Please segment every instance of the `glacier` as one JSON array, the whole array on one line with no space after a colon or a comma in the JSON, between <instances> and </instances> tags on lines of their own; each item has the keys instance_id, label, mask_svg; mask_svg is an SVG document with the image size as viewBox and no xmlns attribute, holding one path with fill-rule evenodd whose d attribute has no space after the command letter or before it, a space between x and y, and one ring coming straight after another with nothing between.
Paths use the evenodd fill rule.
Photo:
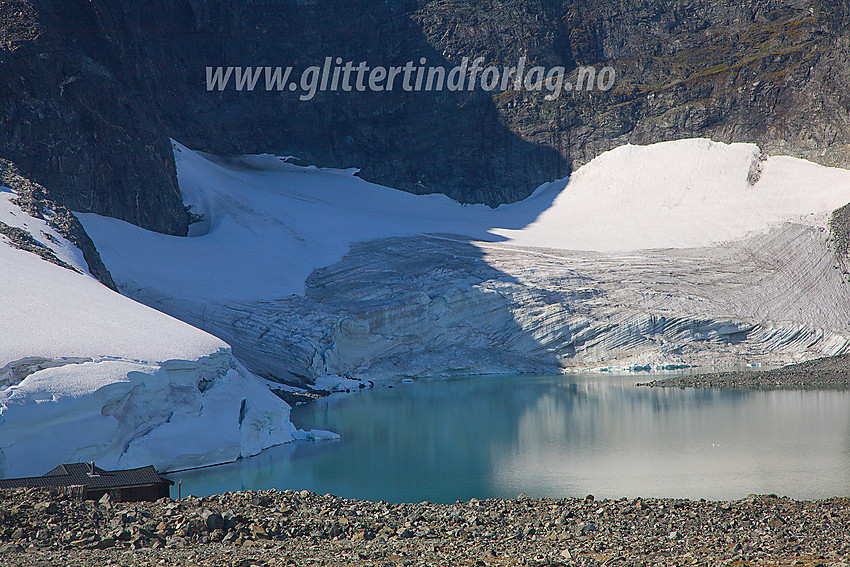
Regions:
<instances>
[{"instance_id":1,"label":"glacier","mask_svg":"<svg viewBox=\"0 0 850 567\"><path fill-rule=\"evenodd\" d=\"M236 360L225 341L109 290L89 274L82 253L52 228L46 220L29 216L14 203L15 193L0 188L0 223L27 232L40 246L54 254L55 263L11 245L10 238L0 234L0 477L39 475L62 462L95 461L105 469L154 465L162 471L232 461L306 434L296 431L289 418L290 407L270 391L267 382L250 373Z\"/></svg>"},{"instance_id":2,"label":"glacier","mask_svg":"<svg viewBox=\"0 0 850 567\"><path fill-rule=\"evenodd\" d=\"M186 204L203 217L185 238L155 234L117 220L86 214L79 216L124 294L224 339L245 367L265 378L318 388L345 379L362 380L454 374L649 369L697 366L776 365L847 352L850 339L850 290L835 257L828 225L830 212L850 202L850 172L786 157L764 155L757 146L693 139L642 146L623 146L604 153L566 178L542 186L524 201L491 209L481 205L461 205L441 195L413 195L363 181L354 171L299 167L272 155L223 158L195 152L174 141L180 185Z\"/></svg>"},{"instance_id":3,"label":"glacier","mask_svg":"<svg viewBox=\"0 0 850 567\"><path fill-rule=\"evenodd\" d=\"M184 238L149 232L115 219L78 214L122 292L114 293L91 277L82 254L43 219L31 217L14 204L15 193L0 187L0 223L28 233L56 262L12 246L9 237L0 236L0 476L39 475L61 461L94 461L108 469L153 464L164 471L228 462L295 439L334 439L333 432L295 430L288 406L273 390L351 391L373 380L458 374L544 373L579 370L613 371L782 364L850 351L850 278L835 253L829 222L831 211L850 202L850 172L786 157L766 156L755 146L696 139L611 149L564 179L543 185L525 201L492 209L482 205L461 205L442 195L414 195L362 181L356 171L299 167L271 154L225 158L199 153L173 142L181 190L188 207L201 218Z\"/></svg>"}]
</instances>

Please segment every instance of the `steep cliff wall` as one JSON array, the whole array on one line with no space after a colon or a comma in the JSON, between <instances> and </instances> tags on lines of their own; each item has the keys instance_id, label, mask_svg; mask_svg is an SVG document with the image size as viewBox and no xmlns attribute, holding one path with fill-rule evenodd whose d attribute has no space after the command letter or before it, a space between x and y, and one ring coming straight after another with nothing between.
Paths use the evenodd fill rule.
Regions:
<instances>
[{"instance_id":1,"label":"steep cliff wall","mask_svg":"<svg viewBox=\"0 0 850 567\"><path fill-rule=\"evenodd\" d=\"M50 197L75 210L97 211L158 231L185 234L188 219L179 196L173 159L165 128L157 118L158 114L137 89L137 78L118 48L123 37L103 21L99 3L65 1L46 2L17 0L0 2L0 156L16 164L22 174L49 189Z\"/></svg>"},{"instance_id":2,"label":"steep cliff wall","mask_svg":"<svg viewBox=\"0 0 850 567\"><path fill-rule=\"evenodd\" d=\"M71 208L104 213L162 232L184 234L188 220L179 198L168 137L216 154L266 152L297 156L307 163L340 167L360 166L363 178L415 192L443 192L463 202L505 203L523 198L544 181L563 176L605 150L627 142L642 143L697 136L758 143L766 152L790 154L835 166L850 164L850 37L847 5L839 0L745 0L732 3L709 0L452 0L380 2L365 0L157 0L116 4L101 0L3 0L0 9L0 153ZM321 93L310 101L299 101L299 92L206 92L205 66L305 66L321 64L326 55L390 66L425 57L430 65L455 65L464 57L485 56L486 64L513 65L524 55L530 64L575 68L580 65L612 65L618 74L615 88L607 93L570 93L548 102L540 92L384 93Z\"/></svg>"}]
</instances>

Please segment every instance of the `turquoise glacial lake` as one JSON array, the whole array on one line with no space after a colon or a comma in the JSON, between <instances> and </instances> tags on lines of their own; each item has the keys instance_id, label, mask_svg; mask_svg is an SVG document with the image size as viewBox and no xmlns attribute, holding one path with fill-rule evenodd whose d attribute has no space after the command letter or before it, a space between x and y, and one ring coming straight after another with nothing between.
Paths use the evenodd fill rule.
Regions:
<instances>
[{"instance_id":1,"label":"turquoise glacial lake","mask_svg":"<svg viewBox=\"0 0 850 567\"><path fill-rule=\"evenodd\" d=\"M231 464L172 474L172 480L182 480L182 494L201 496L236 490L303 489L353 498L397 502L451 502L473 498L515 497L521 492L533 497L677 497L736 500L752 493L785 495L801 499L850 495L850 392L753 392L635 387L641 376L561 375L544 377L479 377L425 380L337 395L293 409L291 418L299 428L332 430L342 436L339 441L295 442Z\"/></svg>"}]
</instances>

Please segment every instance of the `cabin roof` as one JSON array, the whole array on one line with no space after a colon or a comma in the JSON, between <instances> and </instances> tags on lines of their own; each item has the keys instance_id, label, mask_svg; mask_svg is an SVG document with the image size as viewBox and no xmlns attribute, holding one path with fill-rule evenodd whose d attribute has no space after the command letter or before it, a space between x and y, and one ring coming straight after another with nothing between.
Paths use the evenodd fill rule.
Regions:
<instances>
[{"instance_id":1,"label":"cabin roof","mask_svg":"<svg viewBox=\"0 0 850 567\"><path fill-rule=\"evenodd\" d=\"M7 479L0 479L0 489L7 489L29 487L49 487L84 486L91 490L121 488L127 487L152 485L166 483L173 486L174 482L160 476L156 469L152 466L124 470L108 471L87 463L72 463L60 465L42 476Z\"/></svg>"}]
</instances>

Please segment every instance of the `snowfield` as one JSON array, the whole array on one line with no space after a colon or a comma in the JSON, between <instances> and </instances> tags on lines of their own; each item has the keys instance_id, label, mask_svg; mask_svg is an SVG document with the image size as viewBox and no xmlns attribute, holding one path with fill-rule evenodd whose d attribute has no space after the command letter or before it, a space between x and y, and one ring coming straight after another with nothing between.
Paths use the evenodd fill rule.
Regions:
<instances>
[{"instance_id":1,"label":"snowfield","mask_svg":"<svg viewBox=\"0 0 850 567\"><path fill-rule=\"evenodd\" d=\"M297 432L289 420L289 406L271 393L265 382L254 376L234 359L226 342L109 290L89 275L81 253L42 220L28 216L11 201L16 195L7 189L0 189L0 222L25 230L78 272L48 262L34 254L13 248L5 236L0 236L0 464L0 477L40 475L60 463L95 460L103 468L155 465L160 471L231 461L293 439Z\"/></svg>"},{"instance_id":2,"label":"snowfield","mask_svg":"<svg viewBox=\"0 0 850 567\"><path fill-rule=\"evenodd\" d=\"M222 303L303 294L305 281L314 269L338 262L354 243L382 238L437 233L457 234L483 241L504 241L519 245L565 250L619 251L705 246L742 237L812 213L828 213L850 201L850 172L785 157L766 157L752 144L720 144L702 138L644 146L623 146L603 154L574 173L571 178L541 186L525 201L492 209L483 205L462 205L442 195L415 195L362 181L354 171L297 167L271 155L247 156L228 161L198 154L174 142L181 192L187 205L206 220L193 226L191 239L155 234L119 220L88 214L79 215L112 272L127 288L143 288L167 296Z\"/></svg>"},{"instance_id":3,"label":"snowfield","mask_svg":"<svg viewBox=\"0 0 850 567\"><path fill-rule=\"evenodd\" d=\"M124 294L226 339L239 360L265 377L321 384L337 383L340 376L365 379L457 373L549 372L564 369L655 369L692 364L721 367L743 364L779 364L847 351L850 337L850 297L843 273L836 269L827 223L830 212L850 201L850 172L790 158L764 156L756 146L694 139L643 146L623 146L603 154L565 179L544 185L523 202L494 208L461 205L441 195L416 196L365 182L352 171L301 168L269 155L222 160L173 144L184 199L205 220L193 226L191 238L165 237L110 218L80 216Z\"/></svg>"},{"instance_id":4,"label":"snowfield","mask_svg":"<svg viewBox=\"0 0 850 567\"><path fill-rule=\"evenodd\" d=\"M723 144L704 139L693 139L642 146L622 146L601 155L572 175L565 190L559 192L552 203L531 225L520 230L495 229L494 233L506 236L514 244L550 248L614 252L662 248L695 248L734 240L813 213L828 213L850 201L850 174L847 170L823 167L797 158L764 156L757 146L749 144Z\"/></svg>"}]
</instances>

